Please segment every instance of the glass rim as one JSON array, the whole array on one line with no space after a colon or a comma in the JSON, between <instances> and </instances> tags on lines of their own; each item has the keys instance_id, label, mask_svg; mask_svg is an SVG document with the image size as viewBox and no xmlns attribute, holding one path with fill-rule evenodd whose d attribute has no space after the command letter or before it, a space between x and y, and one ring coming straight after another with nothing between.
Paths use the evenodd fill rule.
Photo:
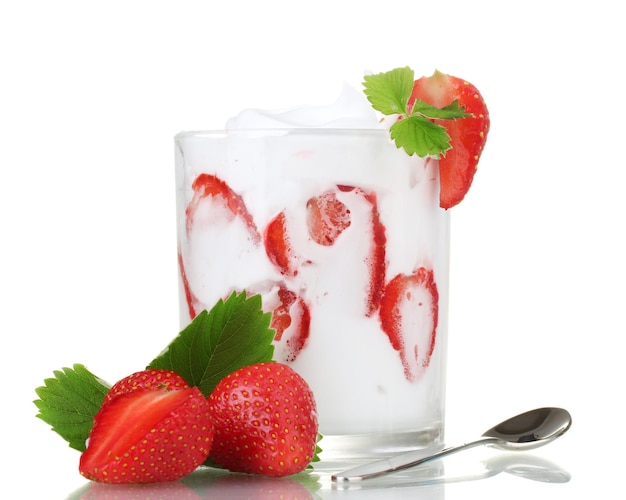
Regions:
<instances>
[{"instance_id":1,"label":"glass rim","mask_svg":"<svg viewBox=\"0 0 626 500\"><path fill-rule=\"evenodd\" d=\"M315 127L283 127L281 128L253 128L231 129L184 130L175 134L175 138L194 137L204 137L251 136L273 136L296 135L333 135L337 136L346 135L389 135L389 128L375 128Z\"/></svg>"}]
</instances>

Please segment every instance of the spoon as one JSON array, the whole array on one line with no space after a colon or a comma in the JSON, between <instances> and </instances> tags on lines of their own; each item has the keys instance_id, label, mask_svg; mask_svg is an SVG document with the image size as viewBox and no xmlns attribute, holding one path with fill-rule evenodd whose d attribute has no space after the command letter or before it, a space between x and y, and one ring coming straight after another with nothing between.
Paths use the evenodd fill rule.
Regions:
<instances>
[{"instance_id":1,"label":"spoon","mask_svg":"<svg viewBox=\"0 0 626 500\"><path fill-rule=\"evenodd\" d=\"M437 459L456 453L462 450L482 445L487 445L506 450L526 450L545 445L557 438L567 431L571 425L571 417L568 411L560 408L547 407L533 410L523 413L504 421L483 433L479 439L457 446L444 449L436 453L424 456L424 451L420 450L403 453L388 458L352 468L340 473L331 475L332 481L358 481L419 465Z\"/></svg>"}]
</instances>

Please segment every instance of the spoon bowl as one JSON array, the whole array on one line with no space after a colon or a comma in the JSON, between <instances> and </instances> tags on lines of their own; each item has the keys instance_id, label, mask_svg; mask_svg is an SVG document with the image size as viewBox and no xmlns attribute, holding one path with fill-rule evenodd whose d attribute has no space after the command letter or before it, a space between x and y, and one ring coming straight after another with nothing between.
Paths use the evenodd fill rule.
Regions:
<instances>
[{"instance_id":1,"label":"spoon bowl","mask_svg":"<svg viewBox=\"0 0 626 500\"><path fill-rule=\"evenodd\" d=\"M498 443L491 443L495 447L510 450L523 450L535 448L547 444L567 431L571 425L571 417L568 411L561 408L540 408L523 413L504 421L483 433L483 437L498 439Z\"/></svg>"},{"instance_id":2,"label":"spoon bowl","mask_svg":"<svg viewBox=\"0 0 626 500\"><path fill-rule=\"evenodd\" d=\"M549 443L563 434L570 428L572 420L568 411L561 408L546 407L536 409L517 415L502 422L483 433L479 439L455 447L447 448L436 453L425 456L423 450L413 451L396 455L386 459L355 467L340 473L331 476L332 481L357 481L412 467L459 452L459 451L481 445L487 445L506 450L526 450L536 448Z\"/></svg>"}]
</instances>

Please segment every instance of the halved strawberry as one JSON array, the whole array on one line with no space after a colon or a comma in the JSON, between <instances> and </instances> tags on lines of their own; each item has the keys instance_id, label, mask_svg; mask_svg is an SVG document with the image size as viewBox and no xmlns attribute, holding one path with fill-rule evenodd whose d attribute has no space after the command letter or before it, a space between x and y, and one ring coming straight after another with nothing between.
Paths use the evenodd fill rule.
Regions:
<instances>
[{"instance_id":1,"label":"halved strawberry","mask_svg":"<svg viewBox=\"0 0 626 500\"><path fill-rule=\"evenodd\" d=\"M298 272L299 257L296 254L291 243L291 240L287 226L287 217L283 210L273 218L267 225L264 231L264 242L266 253L269 259L274 265L283 275L291 277L296 276Z\"/></svg>"},{"instance_id":2,"label":"halved strawberry","mask_svg":"<svg viewBox=\"0 0 626 500\"><path fill-rule=\"evenodd\" d=\"M440 207L447 209L459 203L468 191L476 171L478 162L486 142L490 122L487 107L478 89L470 83L462 79L435 71L434 75L416 80L407 107L410 112L417 99L434 106L443 107L457 100L460 105L465 107L465 111L474 116L455 120L432 120L446 128L451 140L451 148L439 159L440 177Z\"/></svg>"},{"instance_id":3,"label":"halved strawberry","mask_svg":"<svg viewBox=\"0 0 626 500\"><path fill-rule=\"evenodd\" d=\"M94 481L119 484L160 482L176 480L190 473L207 459L213 439L214 429L206 399L197 387L182 386L177 377L164 372L161 381L157 371L150 370L144 379L141 373L131 375L128 380L118 382L111 397L96 414L86 449L81 456L79 468L81 474ZM163 378L174 383L161 383Z\"/></svg>"},{"instance_id":4,"label":"halved strawberry","mask_svg":"<svg viewBox=\"0 0 626 500\"><path fill-rule=\"evenodd\" d=\"M399 352L400 357L407 380L414 381L420 377L428 366L435 346L438 321L438 303L439 297L433 271L425 268L421 267L409 275L399 273L387 284L381 301L380 312L381 327L388 336L393 348Z\"/></svg>"},{"instance_id":5,"label":"halved strawberry","mask_svg":"<svg viewBox=\"0 0 626 500\"><path fill-rule=\"evenodd\" d=\"M252 217L248 210L242 197L237 193L224 181L217 176L205 173L201 173L192 183L192 188L195 194L186 209L186 216L187 230L189 231L195 217L199 202L204 198L211 197L217 197L221 199L223 204L232 213L234 217L240 217L249 229L250 236L255 243L260 243L260 235Z\"/></svg>"},{"instance_id":6,"label":"halved strawberry","mask_svg":"<svg viewBox=\"0 0 626 500\"><path fill-rule=\"evenodd\" d=\"M215 421L215 437L210 456L215 462L232 471L259 474L276 477L288 476L303 471L315 456L318 427L316 405L312 391L304 379L286 364L274 362L256 364L237 370L220 381L208 399L211 414Z\"/></svg>"},{"instance_id":7,"label":"halved strawberry","mask_svg":"<svg viewBox=\"0 0 626 500\"><path fill-rule=\"evenodd\" d=\"M106 405L118 396L142 389L159 390L167 391L184 389L189 387L187 383L181 375L169 370L151 369L137 372L128 376L117 382L111 387L105 396L102 406Z\"/></svg>"},{"instance_id":8,"label":"halved strawberry","mask_svg":"<svg viewBox=\"0 0 626 500\"><path fill-rule=\"evenodd\" d=\"M307 202L307 226L310 237L317 243L324 246L331 246L343 231L350 226L351 222L350 217L350 211L345 204L338 200L334 191L327 191L319 195L311 198Z\"/></svg>"}]
</instances>

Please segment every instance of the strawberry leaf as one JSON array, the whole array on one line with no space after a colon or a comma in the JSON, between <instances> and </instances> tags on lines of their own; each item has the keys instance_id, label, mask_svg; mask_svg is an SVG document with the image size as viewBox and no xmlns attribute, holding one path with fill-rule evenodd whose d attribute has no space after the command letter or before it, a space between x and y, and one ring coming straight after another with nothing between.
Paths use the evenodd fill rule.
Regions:
<instances>
[{"instance_id":1,"label":"strawberry leaf","mask_svg":"<svg viewBox=\"0 0 626 500\"><path fill-rule=\"evenodd\" d=\"M413 106L412 115L418 114L429 118L438 119L444 119L448 120L453 119L470 117L474 116L470 113L465 113L465 108L459 105L458 100L454 100L451 104L441 108L435 107L417 99Z\"/></svg>"},{"instance_id":2,"label":"strawberry leaf","mask_svg":"<svg viewBox=\"0 0 626 500\"><path fill-rule=\"evenodd\" d=\"M40 399L33 401L39 410L38 417L51 426L52 430L56 432L68 442L70 447L82 452L86 447L86 441L93 425L93 420L100 407L109 387L80 364L74 364L73 369L67 368L54 372L55 378L44 379L44 385L35 390Z\"/></svg>"},{"instance_id":3,"label":"strawberry leaf","mask_svg":"<svg viewBox=\"0 0 626 500\"><path fill-rule=\"evenodd\" d=\"M401 114L406 113L408 100L410 96L414 83L414 72L409 67L395 69L385 73L381 73L374 75L369 75L364 77L364 92L368 100L375 109L386 115Z\"/></svg>"},{"instance_id":4,"label":"strawberry leaf","mask_svg":"<svg viewBox=\"0 0 626 500\"><path fill-rule=\"evenodd\" d=\"M450 149L450 138L446 131L445 127L436 124L421 116L412 116L397 121L391 126L390 131L391 138L395 141L397 147L401 147L410 155L416 154L421 157L432 156L437 156Z\"/></svg>"},{"instance_id":5,"label":"strawberry leaf","mask_svg":"<svg viewBox=\"0 0 626 500\"><path fill-rule=\"evenodd\" d=\"M445 127L435 124L430 120L452 120L460 118L472 117L472 114L465 113L465 109L456 100L444 107L438 108L419 100L411 104L411 109L408 109L408 104L411 99L414 83L414 71L406 67L364 77L364 93L374 109L385 115L403 115L390 128L390 135L398 148L402 148L410 155L416 154L421 157L431 156L439 157L450 149L450 138L447 133Z\"/></svg>"},{"instance_id":6,"label":"strawberry leaf","mask_svg":"<svg viewBox=\"0 0 626 500\"><path fill-rule=\"evenodd\" d=\"M274 332L270 327L271 313L264 313L261 306L261 295L247 297L245 292L238 294L234 292L226 301L221 300L208 312L204 310L177 336L163 352L148 365L148 369L156 368L172 370L181 375L190 385L198 387L205 396L209 395L220 380L231 372L248 365L272 360Z\"/></svg>"}]
</instances>

